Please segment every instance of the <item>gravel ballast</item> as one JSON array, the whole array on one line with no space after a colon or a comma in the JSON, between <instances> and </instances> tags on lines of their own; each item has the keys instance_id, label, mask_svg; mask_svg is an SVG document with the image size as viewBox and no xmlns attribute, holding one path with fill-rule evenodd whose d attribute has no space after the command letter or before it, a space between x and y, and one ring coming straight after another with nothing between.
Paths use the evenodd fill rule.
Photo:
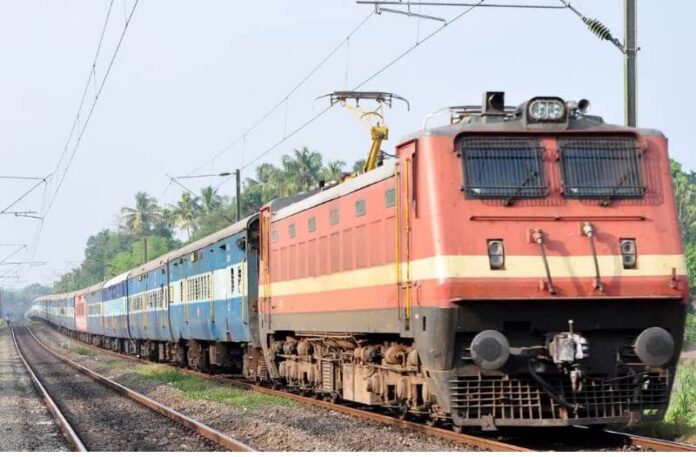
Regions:
<instances>
[{"instance_id":1,"label":"gravel ballast","mask_svg":"<svg viewBox=\"0 0 696 457\"><path fill-rule=\"evenodd\" d=\"M213 381L202 381L190 375L186 375L186 379L163 380L160 371L173 369L162 366L147 365L99 351L88 345L75 340L40 322L31 322L31 328L43 342L56 351L95 371L227 434L259 450L270 451L472 451L468 447L442 439L360 419L351 416L258 393L253 394ZM206 392L187 391L188 383L206 382ZM226 389L223 394L212 396L219 389Z\"/></svg>"},{"instance_id":2,"label":"gravel ballast","mask_svg":"<svg viewBox=\"0 0 696 457\"><path fill-rule=\"evenodd\" d=\"M30 378L16 352L9 328L0 328L0 433L2 437L0 441L0 452L53 451L67 451L71 450L54 419L46 408L32 383Z\"/></svg>"},{"instance_id":3,"label":"gravel ballast","mask_svg":"<svg viewBox=\"0 0 696 457\"><path fill-rule=\"evenodd\" d=\"M15 333L22 352L35 373L85 445L89 451L210 451L223 450L218 445L183 427L147 408L98 383L49 353L38 344L24 327L16 326Z\"/></svg>"}]
</instances>

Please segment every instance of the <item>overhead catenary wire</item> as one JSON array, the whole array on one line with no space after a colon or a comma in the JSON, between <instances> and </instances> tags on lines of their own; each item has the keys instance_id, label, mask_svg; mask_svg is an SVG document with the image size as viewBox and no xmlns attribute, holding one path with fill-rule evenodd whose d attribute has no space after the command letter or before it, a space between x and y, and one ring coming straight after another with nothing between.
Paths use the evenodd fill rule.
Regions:
<instances>
[{"instance_id":1,"label":"overhead catenary wire","mask_svg":"<svg viewBox=\"0 0 696 457\"><path fill-rule=\"evenodd\" d=\"M70 142L79 123L80 115L82 111L90 85L92 85L96 69L96 65L100 54L103 41L113 6L114 0L111 0L109 4L108 8L98 43L92 63L76 114L73 120L72 125L61 155L55 167L54 174L57 174L64 159L68 152Z\"/></svg>"},{"instance_id":2,"label":"overhead catenary wire","mask_svg":"<svg viewBox=\"0 0 696 457\"><path fill-rule=\"evenodd\" d=\"M134 4L127 15L125 23L121 32L117 43L103 77L96 92L89 110L66 164L60 176L54 175L54 179L58 179L57 184L50 197L46 191L42 203L42 210L40 214L43 218L39 223L33 240L31 246L31 259L32 261L39 244L46 218L54 204L59 193L77 152L82 139L86 131L104 87L112 69L114 63L140 0L135 0ZM93 62L90 68L90 72L87 85L83 94L83 99L89 86L89 80L94 76L96 69L96 63L102 47L105 31L107 27L113 4L113 0L109 5L106 19L102 30ZM84 100L82 100L69 134L66 144L69 145L79 121L80 114L84 105ZM67 149L66 148L60 158L56 169L59 170Z\"/></svg>"},{"instance_id":3,"label":"overhead catenary wire","mask_svg":"<svg viewBox=\"0 0 696 457\"><path fill-rule=\"evenodd\" d=\"M50 175L43 178L39 181L4 208L0 210L0 214L6 213L13 207L20 202L32 192L37 188L43 184L46 184L47 180Z\"/></svg>"},{"instance_id":4,"label":"overhead catenary wire","mask_svg":"<svg viewBox=\"0 0 696 457\"><path fill-rule=\"evenodd\" d=\"M434 37L448 26L455 23L478 6L479 6L487 0L480 0L479 2L471 6L457 15L450 21L447 22L404 51L385 65L367 77L363 81L353 88L354 91L359 89L405 57L422 44ZM329 111L334 105L330 105L310 118L265 150L241 167L242 170L246 169L267 155L296 134L313 123ZM215 188L217 189L226 183L230 178L226 178Z\"/></svg>"},{"instance_id":5,"label":"overhead catenary wire","mask_svg":"<svg viewBox=\"0 0 696 457\"><path fill-rule=\"evenodd\" d=\"M375 13L371 12L359 22L357 26L353 28L347 36L342 40L312 68L296 85L266 112L258 118L254 123L222 149L201 165L187 174L191 174L196 173L209 164L217 159L228 151L241 141L246 140L244 139L282 106L287 103L287 100L293 95L322 67L347 43L349 43L351 37L355 35L367 22Z\"/></svg>"}]
</instances>

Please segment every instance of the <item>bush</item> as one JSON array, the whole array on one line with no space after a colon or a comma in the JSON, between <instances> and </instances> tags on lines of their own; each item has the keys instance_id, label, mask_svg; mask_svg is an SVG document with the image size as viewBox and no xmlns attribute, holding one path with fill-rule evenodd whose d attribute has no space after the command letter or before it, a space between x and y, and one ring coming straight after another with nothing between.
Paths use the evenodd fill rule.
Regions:
<instances>
[{"instance_id":1,"label":"bush","mask_svg":"<svg viewBox=\"0 0 696 457\"><path fill-rule=\"evenodd\" d=\"M686 426L696 426L696 363L689 361L682 361L679 366L677 372L677 376L670 403L669 409L666 415L666 421L677 425Z\"/></svg>"},{"instance_id":2,"label":"bush","mask_svg":"<svg viewBox=\"0 0 696 457\"><path fill-rule=\"evenodd\" d=\"M687 316L685 331L684 336L684 342L687 344L696 344L696 314L690 313Z\"/></svg>"}]
</instances>

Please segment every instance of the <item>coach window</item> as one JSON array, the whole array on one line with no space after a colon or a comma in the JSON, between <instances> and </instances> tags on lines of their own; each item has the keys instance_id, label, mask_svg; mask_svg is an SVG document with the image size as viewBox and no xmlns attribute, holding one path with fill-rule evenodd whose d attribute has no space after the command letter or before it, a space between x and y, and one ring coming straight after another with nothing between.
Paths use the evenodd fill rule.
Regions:
<instances>
[{"instance_id":1,"label":"coach window","mask_svg":"<svg viewBox=\"0 0 696 457\"><path fill-rule=\"evenodd\" d=\"M366 203L364 199L361 199L356 201L355 206L355 210L357 218L358 217L364 216L366 213Z\"/></svg>"},{"instance_id":2,"label":"coach window","mask_svg":"<svg viewBox=\"0 0 696 457\"><path fill-rule=\"evenodd\" d=\"M271 238L274 243L278 241L278 232L275 230L273 230L271 234Z\"/></svg>"},{"instance_id":3,"label":"coach window","mask_svg":"<svg viewBox=\"0 0 696 457\"><path fill-rule=\"evenodd\" d=\"M288 230L290 238L294 238L296 235L296 227L294 223L289 225Z\"/></svg>"},{"instance_id":4,"label":"coach window","mask_svg":"<svg viewBox=\"0 0 696 457\"><path fill-rule=\"evenodd\" d=\"M308 220L308 230L310 233L315 231L316 229L316 221L315 217L310 217Z\"/></svg>"},{"instance_id":5,"label":"coach window","mask_svg":"<svg viewBox=\"0 0 696 457\"><path fill-rule=\"evenodd\" d=\"M385 195L385 206L386 208L390 208L395 206L395 188L391 188L386 190Z\"/></svg>"},{"instance_id":6,"label":"coach window","mask_svg":"<svg viewBox=\"0 0 696 457\"><path fill-rule=\"evenodd\" d=\"M330 212L330 225L335 226L333 225L337 225L339 222L339 210L337 209L332 209Z\"/></svg>"}]
</instances>

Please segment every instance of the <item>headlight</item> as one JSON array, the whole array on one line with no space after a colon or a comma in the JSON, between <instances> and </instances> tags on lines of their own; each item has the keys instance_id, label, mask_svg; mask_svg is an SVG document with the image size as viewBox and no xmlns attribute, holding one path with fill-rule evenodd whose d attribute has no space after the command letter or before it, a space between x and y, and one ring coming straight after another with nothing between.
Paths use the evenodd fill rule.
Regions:
<instances>
[{"instance_id":1,"label":"headlight","mask_svg":"<svg viewBox=\"0 0 696 457\"><path fill-rule=\"evenodd\" d=\"M542 99L535 99L530 102L528 109L528 116L531 121L536 122L557 122L565 120L565 105L562 100L554 98L552 99Z\"/></svg>"},{"instance_id":2,"label":"headlight","mask_svg":"<svg viewBox=\"0 0 696 457\"><path fill-rule=\"evenodd\" d=\"M635 239L620 239L620 245L622 260L624 269L635 269L637 265L637 252L636 243Z\"/></svg>"},{"instance_id":3,"label":"headlight","mask_svg":"<svg viewBox=\"0 0 696 457\"><path fill-rule=\"evenodd\" d=\"M504 246L502 240L488 240L488 247L489 265L492 270L502 269L504 266Z\"/></svg>"}]
</instances>

